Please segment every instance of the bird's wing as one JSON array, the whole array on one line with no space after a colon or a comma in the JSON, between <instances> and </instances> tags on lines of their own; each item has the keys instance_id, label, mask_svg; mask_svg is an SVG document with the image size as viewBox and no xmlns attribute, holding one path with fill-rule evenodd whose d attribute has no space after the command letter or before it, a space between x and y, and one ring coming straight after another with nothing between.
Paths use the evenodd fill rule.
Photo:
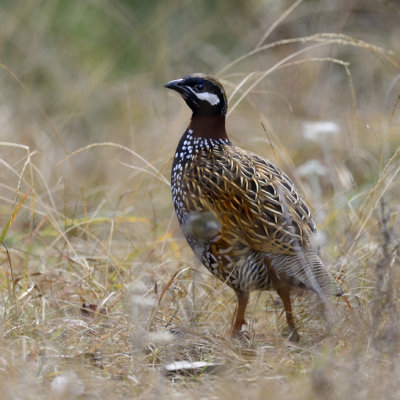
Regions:
<instances>
[{"instance_id":1,"label":"bird's wing","mask_svg":"<svg viewBox=\"0 0 400 400\"><path fill-rule=\"evenodd\" d=\"M309 209L286 174L272 163L252 153L233 146L226 146L222 149L215 149L211 152L200 152L196 161L190 165L184 173L185 184L188 188L188 193L186 197L187 209L191 210L209 210L213 211L221 224L222 230L232 239L247 245L255 250L275 254L293 254L309 246L310 237L317 232Z\"/></svg>"}]
</instances>

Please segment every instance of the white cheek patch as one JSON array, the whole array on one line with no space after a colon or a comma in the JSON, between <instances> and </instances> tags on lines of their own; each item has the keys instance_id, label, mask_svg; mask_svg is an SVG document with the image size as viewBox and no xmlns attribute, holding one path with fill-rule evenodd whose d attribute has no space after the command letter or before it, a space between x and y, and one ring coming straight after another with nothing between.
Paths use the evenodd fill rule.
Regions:
<instances>
[{"instance_id":1,"label":"white cheek patch","mask_svg":"<svg viewBox=\"0 0 400 400\"><path fill-rule=\"evenodd\" d=\"M194 93L198 99L206 101L211 105L214 106L220 103L220 100L217 95L210 93L207 92L203 93Z\"/></svg>"}]
</instances>

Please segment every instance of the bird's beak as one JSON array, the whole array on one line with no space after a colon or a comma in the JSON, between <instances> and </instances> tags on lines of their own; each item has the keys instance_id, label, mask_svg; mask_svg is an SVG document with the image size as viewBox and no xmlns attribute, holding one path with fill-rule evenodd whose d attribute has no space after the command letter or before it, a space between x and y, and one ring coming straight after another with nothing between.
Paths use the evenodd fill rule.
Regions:
<instances>
[{"instance_id":1,"label":"bird's beak","mask_svg":"<svg viewBox=\"0 0 400 400\"><path fill-rule=\"evenodd\" d=\"M178 92L179 93L183 93L184 91L182 84L183 79L176 79L178 80L173 80L164 85L165 88L171 89Z\"/></svg>"}]
</instances>

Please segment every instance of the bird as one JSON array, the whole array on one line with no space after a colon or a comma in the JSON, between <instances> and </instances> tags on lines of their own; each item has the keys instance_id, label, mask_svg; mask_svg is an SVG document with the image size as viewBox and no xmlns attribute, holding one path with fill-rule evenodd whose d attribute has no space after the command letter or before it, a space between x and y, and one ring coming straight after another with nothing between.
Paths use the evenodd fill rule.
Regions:
<instances>
[{"instance_id":1,"label":"bird","mask_svg":"<svg viewBox=\"0 0 400 400\"><path fill-rule=\"evenodd\" d=\"M228 103L225 91L219 80L212 76L199 73L195 73L168 82L165 87L178 93L184 100L192 112L190 123L180 139L174 156L171 172L171 186L172 198L177 218L188 243L201 263L215 276L233 289L237 297L236 313L231 330L232 337L239 337L243 334L242 327L246 324L245 313L251 291L276 290L282 301L289 330L288 340L296 342L301 338L296 328L291 305L291 290L297 288L307 289L315 292L322 301L328 296L342 296L343 292L330 273L320 257L317 238L318 233L310 209L287 174L272 162L254 153L234 145L228 137L225 125Z\"/></svg>"}]
</instances>

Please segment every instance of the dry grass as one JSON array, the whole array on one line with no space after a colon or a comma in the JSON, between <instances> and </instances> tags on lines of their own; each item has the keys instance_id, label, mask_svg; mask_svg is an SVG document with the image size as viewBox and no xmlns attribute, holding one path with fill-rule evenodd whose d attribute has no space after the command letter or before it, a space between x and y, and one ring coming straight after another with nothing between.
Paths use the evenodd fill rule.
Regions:
<instances>
[{"instance_id":1,"label":"dry grass","mask_svg":"<svg viewBox=\"0 0 400 400\"><path fill-rule=\"evenodd\" d=\"M0 218L2 233L0 375L2 398L182 398L399 399L399 299L400 291L399 224L400 120L399 97L399 8L395 2L302 2L247 6L238 1L236 12L226 1L210 12L191 3L184 6L172 1L149 3L148 9L117 2L112 8L109 3L47 2L32 0L23 4L6 2L0 21L1 54L0 141ZM302 341L296 346L285 339L285 318L275 293L253 293L248 311L248 340L230 341L228 334L235 305L234 292L214 278L195 260L179 230L173 214L169 190L169 168L176 143L190 115L181 101L164 93L161 83L196 70L218 74L230 94L229 131L234 142L274 160L293 177L313 206L322 237L322 254L348 295L353 312L341 301L332 302L333 315L328 324L314 295L300 292L295 300L295 313ZM215 371L165 376L164 366L178 360L203 361L217 364ZM131 72L123 61L133 56Z\"/></svg>"}]
</instances>

